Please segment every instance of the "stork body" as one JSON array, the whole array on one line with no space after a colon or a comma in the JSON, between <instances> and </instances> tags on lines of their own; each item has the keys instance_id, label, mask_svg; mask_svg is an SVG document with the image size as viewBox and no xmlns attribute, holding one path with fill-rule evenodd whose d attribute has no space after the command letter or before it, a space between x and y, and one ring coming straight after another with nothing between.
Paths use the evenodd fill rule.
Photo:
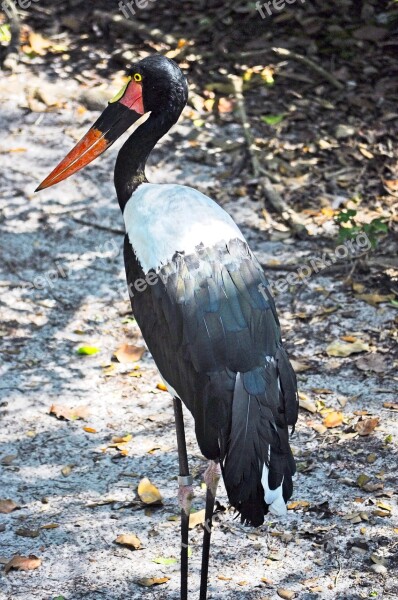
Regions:
<instances>
[{"instance_id":1,"label":"stork body","mask_svg":"<svg viewBox=\"0 0 398 600\"><path fill-rule=\"evenodd\" d=\"M181 399L194 416L196 436L203 456L211 460L220 461L229 498L244 520L254 525L262 525L268 504L278 515L285 510L283 499L291 496L294 465L289 448L287 426L294 423L296 414L296 393L293 374L281 344L278 319L263 271L250 250L242 234L229 215L211 199L189 187L177 185L155 185L144 183L133 193L124 210L126 230L124 256L133 312L149 349L163 378L171 393ZM141 291L135 289L137 281L149 282L138 287Z\"/></svg>"},{"instance_id":2,"label":"stork body","mask_svg":"<svg viewBox=\"0 0 398 600\"><path fill-rule=\"evenodd\" d=\"M220 466L230 502L239 512L243 522L257 526L263 523L268 510L279 515L285 512L285 503L292 493L292 477L295 467L289 444L288 428L296 423L298 406L295 376L282 345L279 323L274 303L263 271L239 229L228 214L210 198L187 186L148 183L145 176L145 163L152 148L178 118L187 98L186 80L175 63L158 55L143 60L133 66L131 83L116 101L117 107L110 105L85 137L43 183L40 188L57 183L104 151L141 114L151 111L150 117L130 137L119 152L115 169L115 185L126 228L124 255L127 280L133 312L149 350L174 400L180 468L180 501L182 512L182 568L181 599L187 598L187 580L188 519L192 492L192 479L189 474L181 407L181 400L194 417L197 441L204 456L211 461L205 477L207 485L206 515L200 599L206 599L207 574L212 516Z\"/></svg>"}]
</instances>

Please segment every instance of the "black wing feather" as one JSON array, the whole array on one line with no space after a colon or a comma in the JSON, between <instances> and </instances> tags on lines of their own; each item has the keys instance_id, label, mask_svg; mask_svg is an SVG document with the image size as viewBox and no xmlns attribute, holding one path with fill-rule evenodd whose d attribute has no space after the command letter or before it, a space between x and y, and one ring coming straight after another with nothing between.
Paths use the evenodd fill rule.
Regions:
<instances>
[{"instance_id":1,"label":"black wing feather","mask_svg":"<svg viewBox=\"0 0 398 600\"><path fill-rule=\"evenodd\" d=\"M288 425L295 425L298 411L296 378L281 343L280 329L275 307L264 273L245 242L237 239L211 248L198 247L195 255L176 254L170 263L160 269L158 282L131 297L132 308L145 340L163 377L176 391L194 417L197 439L202 452L208 459L220 459L229 500L241 513L242 520L257 525L261 524L267 511L261 479L263 464L269 467L269 488L274 489L283 483L283 493L286 500L292 493L291 477L295 468L288 441ZM134 289L135 279L145 277L126 236L125 243L125 263L129 289Z\"/></svg>"}]
</instances>

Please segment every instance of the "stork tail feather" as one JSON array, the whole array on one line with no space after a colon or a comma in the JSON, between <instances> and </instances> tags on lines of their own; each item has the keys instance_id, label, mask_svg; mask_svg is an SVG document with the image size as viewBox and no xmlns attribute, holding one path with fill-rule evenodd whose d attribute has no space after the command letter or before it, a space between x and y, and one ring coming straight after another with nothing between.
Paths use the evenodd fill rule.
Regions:
<instances>
[{"instance_id":1,"label":"stork tail feather","mask_svg":"<svg viewBox=\"0 0 398 600\"><path fill-rule=\"evenodd\" d=\"M295 472L295 464L289 444L288 425L294 425L297 413L297 397L295 376L284 350L279 349L275 359L269 357L265 366L254 369L247 373L238 373L236 378L228 437L221 446L225 448L225 454L222 458L222 467L224 480L230 502L240 513L242 522L257 526L264 522L264 516L269 512L278 515L286 514L285 502L291 497L293 489L292 476ZM283 380L281 380L278 366L282 366Z\"/></svg>"}]
</instances>

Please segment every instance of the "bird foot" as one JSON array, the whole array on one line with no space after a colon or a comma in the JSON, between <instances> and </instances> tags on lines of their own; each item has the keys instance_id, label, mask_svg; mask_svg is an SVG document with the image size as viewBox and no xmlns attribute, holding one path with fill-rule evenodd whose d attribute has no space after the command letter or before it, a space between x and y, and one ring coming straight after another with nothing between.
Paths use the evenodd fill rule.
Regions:
<instances>
[{"instance_id":1,"label":"bird foot","mask_svg":"<svg viewBox=\"0 0 398 600\"><path fill-rule=\"evenodd\" d=\"M178 476L179 485L178 498L180 508L185 512L185 514L189 515L194 494L192 483L193 483L192 476Z\"/></svg>"},{"instance_id":2,"label":"bird foot","mask_svg":"<svg viewBox=\"0 0 398 600\"><path fill-rule=\"evenodd\" d=\"M219 481L221 474L221 470L219 462L210 460L207 468L204 474L204 481L206 484L207 488L209 488L212 493L213 497L215 497Z\"/></svg>"}]
</instances>

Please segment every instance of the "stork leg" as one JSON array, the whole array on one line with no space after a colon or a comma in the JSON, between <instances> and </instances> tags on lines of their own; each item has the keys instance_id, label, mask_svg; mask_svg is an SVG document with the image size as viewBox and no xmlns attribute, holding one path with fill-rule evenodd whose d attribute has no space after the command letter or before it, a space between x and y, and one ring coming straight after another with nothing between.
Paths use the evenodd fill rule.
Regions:
<instances>
[{"instance_id":1,"label":"stork leg","mask_svg":"<svg viewBox=\"0 0 398 600\"><path fill-rule=\"evenodd\" d=\"M185 432L181 400L175 397L173 400L176 429L179 464L179 475L178 479L179 487L178 497L181 510L181 577L180 596L181 600L187 600L188 596L188 543L189 517L193 495L193 479L189 472L185 435Z\"/></svg>"},{"instance_id":2,"label":"stork leg","mask_svg":"<svg viewBox=\"0 0 398 600\"><path fill-rule=\"evenodd\" d=\"M204 475L204 480L207 487L204 531L202 555L201 577L200 592L200 600L206 600L207 596L208 573L210 549L211 538L212 522L216 493L221 472L219 463L211 460Z\"/></svg>"}]
</instances>

